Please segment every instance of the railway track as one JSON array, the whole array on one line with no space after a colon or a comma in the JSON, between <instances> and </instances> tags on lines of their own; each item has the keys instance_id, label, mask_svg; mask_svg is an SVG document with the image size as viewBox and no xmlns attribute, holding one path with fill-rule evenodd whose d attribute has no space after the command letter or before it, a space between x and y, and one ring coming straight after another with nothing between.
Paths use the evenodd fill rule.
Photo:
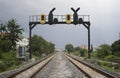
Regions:
<instances>
[{"instance_id":1,"label":"railway track","mask_svg":"<svg viewBox=\"0 0 120 78\"><path fill-rule=\"evenodd\" d=\"M116 74L118 75L111 73L110 73L106 71L96 68L80 60L71 55L65 54L65 55L71 63L72 63L81 71L85 74L87 78L120 78L120 75Z\"/></svg>"},{"instance_id":2,"label":"railway track","mask_svg":"<svg viewBox=\"0 0 120 78\"><path fill-rule=\"evenodd\" d=\"M37 62L24 68L20 70L12 71L8 73L2 74L0 77L1 78L32 78L43 68L50 62L55 55L52 55L48 56Z\"/></svg>"}]
</instances>

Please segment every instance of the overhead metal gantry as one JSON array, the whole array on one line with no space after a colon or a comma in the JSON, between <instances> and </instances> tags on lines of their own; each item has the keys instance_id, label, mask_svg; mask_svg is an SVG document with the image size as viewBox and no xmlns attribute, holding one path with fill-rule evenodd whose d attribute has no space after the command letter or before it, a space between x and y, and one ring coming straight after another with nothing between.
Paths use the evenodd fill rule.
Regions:
<instances>
[{"instance_id":1,"label":"overhead metal gantry","mask_svg":"<svg viewBox=\"0 0 120 78\"><path fill-rule=\"evenodd\" d=\"M73 15L69 14L63 15L53 15L53 11L56 9L54 7L49 13L48 15L43 14L39 15L35 15L29 16L29 49L30 53L29 58L31 59L32 58L31 45L31 41L32 29L38 24L47 24L51 25L58 24L75 24L73 25L82 24L88 31L88 58L90 58L90 50L91 52L90 45L90 15L78 15L78 13L77 13L80 9L81 8L77 8L76 10L73 8L70 9L73 11Z\"/></svg>"}]
</instances>

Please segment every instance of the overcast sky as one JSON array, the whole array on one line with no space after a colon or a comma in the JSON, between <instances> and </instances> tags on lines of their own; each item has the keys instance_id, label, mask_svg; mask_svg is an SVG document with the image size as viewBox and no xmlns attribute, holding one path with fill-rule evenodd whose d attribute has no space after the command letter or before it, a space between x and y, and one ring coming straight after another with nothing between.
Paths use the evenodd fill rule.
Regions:
<instances>
[{"instance_id":1,"label":"overcast sky","mask_svg":"<svg viewBox=\"0 0 120 78\"><path fill-rule=\"evenodd\" d=\"M65 15L68 13L73 14L73 13L70 8L72 7L76 9L76 8L80 7L80 11L77 13L80 15L90 15L91 29L91 44L94 44L92 45L97 46L104 43L110 44L119 39L120 26L120 0L0 0L0 20L4 21L3 22L7 21L12 18L16 18L18 23L19 24L20 24L22 28L24 28L26 34L28 35L29 33L29 16L32 15L46 14L47 15L52 8L55 7L56 9L54 12L54 14L59 15ZM65 45L69 43L73 44L75 46L80 46L84 44L88 45L87 44L87 29L82 25L51 25L36 25L36 27L32 30L33 34L37 34L41 36L47 40L48 41L55 43L57 48L64 48Z\"/></svg>"}]
</instances>

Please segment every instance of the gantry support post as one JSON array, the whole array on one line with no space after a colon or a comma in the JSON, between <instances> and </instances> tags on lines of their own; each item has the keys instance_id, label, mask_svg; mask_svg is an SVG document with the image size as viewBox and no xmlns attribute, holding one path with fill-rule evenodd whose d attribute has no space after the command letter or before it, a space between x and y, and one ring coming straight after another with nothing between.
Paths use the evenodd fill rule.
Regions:
<instances>
[{"instance_id":1,"label":"gantry support post","mask_svg":"<svg viewBox=\"0 0 120 78\"><path fill-rule=\"evenodd\" d=\"M88 59L92 58L91 57L90 52L91 54L90 43L90 26L88 26Z\"/></svg>"},{"instance_id":2,"label":"gantry support post","mask_svg":"<svg viewBox=\"0 0 120 78\"><path fill-rule=\"evenodd\" d=\"M31 45L31 36L32 32L31 29L31 25L29 25L29 58L31 59L32 58Z\"/></svg>"},{"instance_id":3,"label":"gantry support post","mask_svg":"<svg viewBox=\"0 0 120 78\"><path fill-rule=\"evenodd\" d=\"M29 57L31 60L32 56L31 45L31 41L32 29L34 28L36 24L30 24L29 22Z\"/></svg>"},{"instance_id":4,"label":"gantry support post","mask_svg":"<svg viewBox=\"0 0 120 78\"><path fill-rule=\"evenodd\" d=\"M90 42L90 22L83 22L84 27L85 26L88 31L88 59L92 58L91 57L90 52L91 54Z\"/></svg>"}]
</instances>

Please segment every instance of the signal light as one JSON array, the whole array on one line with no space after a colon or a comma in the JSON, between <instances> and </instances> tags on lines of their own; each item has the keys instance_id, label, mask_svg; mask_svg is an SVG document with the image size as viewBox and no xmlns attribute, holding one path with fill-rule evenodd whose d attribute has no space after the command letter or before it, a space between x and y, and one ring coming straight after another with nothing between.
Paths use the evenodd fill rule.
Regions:
<instances>
[{"instance_id":1,"label":"signal light","mask_svg":"<svg viewBox=\"0 0 120 78\"><path fill-rule=\"evenodd\" d=\"M68 14L66 16L66 23L69 24L71 23L71 16L72 15Z\"/></svg>"},{"instance_id":2,"label":"signal light","mask_svg":"<svg viewBox=\"0 0 120 78\"><path fill-rule=\"evenodd\" d=\"M46 22L46 15L42 14L40 16L40 22L41 24L45 24Z\"/></svg>"}]
</instances>

